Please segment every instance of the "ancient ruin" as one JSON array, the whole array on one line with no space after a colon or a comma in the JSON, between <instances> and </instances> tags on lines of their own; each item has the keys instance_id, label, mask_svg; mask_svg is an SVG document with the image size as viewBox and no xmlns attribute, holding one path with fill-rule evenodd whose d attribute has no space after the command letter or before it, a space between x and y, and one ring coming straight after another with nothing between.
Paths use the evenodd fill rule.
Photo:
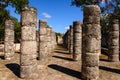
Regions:
<instances>
[{"instance_id":1,"label":"ancient ruin","mask_svg":"<svg viewBox=\"0 0 120 80\"><path fill-rule=\"evenodd\" d=\"M21 31L21 48L20 63L20 71L21 69L20 76L22 78L26 78L31 79L29 78L33 79L31 78L36 78L38 77L37 70L37 52L36 37L36 30L37 14L37 10L35 8L27 6L26 6L22 8L21 21L21 26L22 24Z\"/></svg>"},{"instance_id":2,"label":"ancient ruin","mask_svg":"<svg viewBox=\"0 0 120 80\"><path fill-rule=\"evenodd\" d=\"M74 21L73 24L73 60L78 61L78 60L81 61L82 47L82 24L78 21Z\"/></svg>"},{"instance_id":3,"label":"ancient ruin","mask_svg":"<svg viewBox=\"0 0 120 80\"><path fill-rule=\"evenodd\" d=\"M109 47L108 45L109 49L109 54L108 52L109 56L108 57L109 61L115 62L119 61L119 24L117 19L115 19L111 21L109 29Z\"/></svg>"},{"instance_id":4,"label":"ancient ruin","mask_svg":"<svg viewBox=\"0 0 120 80\"><path fill-rule=\"evenodd\" d=\"M39 44L38 42L39 46L39 50L38 57L39 60L44 59L47 55L48 54L47 49L48 51L47 46L47 21L41 20L39 22Z\"/></svg>"},{"instance_id":5,"label":"ancient ruin","mask_svg":"<svg viewBox=\"0 0 120 80\"><path fill-rule=\"evenodd\" d=\"M107 26L102 25L100 24L104 23L104 19L102 23L101 21L101 11L99 6L95 5L87 5L83 7L83 20L79 21L79 19L71 22L72 25L68 24L67 29L65 33L60 33L53 30L54 27L50 26L51 24L49 26L49 20L44 20L51 17L48 13L44 13L37 15L37 9L33 7L29 6L25 6L21 8L21 21L17 23L13 16L11 19L7 18L4 22L4 25L1 30L1 24L0 27L0 31L5 31L4 33L4 37L0 39L0 40L4 39L3 42L1 40L0 49L0 80L120 80L120 75L119 77L120 71L120 47L119 49L120 43L120 30L119 26L120 22L114 15L107 15ZM19 40L19 42L16 42L15 36L17 31L19 31L21 36ZM103 26L105 27L106 33L102 30ZM41 20L37 19L37 16L41 18ZM102 18L106 18L106 16L104 17ZM18 28L19 30L15 30ZM41 15L43 18L42 20ZM101 42L102 39L102 44Z\"/></svg>"},{"instance_id":6,"label":"ancient ruin","mask_svg":"<svg viewBox=\"0 0 120 80\"><path fill-rule=\"evenodd\" d=\"M83 29L82 44L82 80L97 80L99 77L99 55L101 52L101 33L100 18L100 8L98 6L94 5L88 5L90 6L85 6L84 9L84 17L82 31Z\"/></svg>"},{"instance_id":7,"label":"ancient ruin","mask_svg":"<svg viewBox=\"0 0 120 80\"><path fill-rule=\"evenodd\" d=\"M14 58L14 22L11 20L6 20L5 25L5 35L4 44L5 48L4 46L5 59L7 60L10 60Z\"/></svg>"},{"instance_id":8,"label":"ancient ruin","mask_svg":"<svg viewBox=\"0 0 120 80\"><path fill-rule=\"evenodd\" d=\"M72 25L70 25L69 34L70 35L69 38L70 42L68 43L69 45L69 53L72 54L73 52L73 29Z\"/></svg>"}]
</instances>

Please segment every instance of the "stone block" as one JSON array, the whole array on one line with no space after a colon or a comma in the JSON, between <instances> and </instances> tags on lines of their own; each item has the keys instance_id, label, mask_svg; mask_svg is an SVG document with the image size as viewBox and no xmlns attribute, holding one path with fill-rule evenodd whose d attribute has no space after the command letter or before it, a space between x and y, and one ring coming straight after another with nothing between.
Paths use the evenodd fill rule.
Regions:
<instances>
[{"instance_id":1,"label":"stone block","mask_svg":"<svg viewBox=\"0 0 120 80\"><path fill-rule=\"evenodd\" d=\"M96 39L97 38L92 38L91 36L91 38L86 36L86 39L83 46L83 49L88 52L93 52L94 53L99 51L101 46L100 40ZM86 45L86 46L85 47L85 45Z\"/></svg>"},{"instance_id":2,"label":"stone block","mask_svg":"<svg viewBox=\"0 0 120 80\"><path fill-rule=\"evenodd\" d=\"M82 80L95 80L99 79L99 67L82 67Z\"/></svg>"},{"instance_id":3,"label":"stone block","mask_svg":"<svg viewBox=\"0 0 120 80\"><path fill-rule=\"evenodd\" d=\"M23 41L26 40L31 41L32 40L36 40L36 28L34 27L24 26L20 29L22 29L21 38Z\"/></svg>"},{"instance_id":4,"label":"stone block","mask_svg":"<svg viewBox=\"0 0 120 80\"><path fill-rule=\"evenodd\" d=\"M22 15L21 16L22 26L27 26L27 25L35 27L35 26L37 22L37 13L35 8L31 7L28 7L23 9L22 7Z\"/></svg>"},{"instance_id":5,"label":"stone block","mask_svg":"<svg viewBox=\"0 0 120 80\"><path fill-rule=\"evenodd\" d=\"M22 72L20 74L21 78L30 79L38 79L37 67L37 63L36 65L26 66L21 66L20 71Z\"/></svg>"},{"instance_id":6,"label":"stone block","mask_svg":"<svg viewBox=\"0 0 120 80\"><path fill-rule=\"evenodd\" d=\"M82 65L89 67L92 67L99 66L99 54L97 53L88 53L81 55L83 56L82 61L83 61Z\"/></svg>"},{"instance_id":7,"label":"stone block","mask_svg":"<svg viewBox=\"0 0 120 80\"><path fill-rule=\"evenodd\" d=\"M37 48L36 41L22 41L21 44L21 54L28 54L33 55L31 54L36 54Z\"/></svg>"},{"instance_id":8,"label":"stone block","mask_svg":"<svg viewBox=\"0 0 120 80\"><path fill-rule=\"evenodd\" d=\"M37 64L36 63L37 55L35 54L22 54L20 58L21 58L20 62L21 66L29 66Z\"/></svg>"}]
</instances>

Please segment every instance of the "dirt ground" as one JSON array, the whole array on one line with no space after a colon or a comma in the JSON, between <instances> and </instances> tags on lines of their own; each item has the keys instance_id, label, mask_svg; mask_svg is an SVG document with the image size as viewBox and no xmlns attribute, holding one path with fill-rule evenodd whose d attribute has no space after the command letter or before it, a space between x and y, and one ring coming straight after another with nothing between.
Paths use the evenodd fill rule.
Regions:
<instances>
[{"instance_id":1,"label":"dirt ground","mask_svg":"<svg viewBox=\"0 0 120 80\"><path fill-rule=\"evenodd\" d=\"M81 80L81 62L77 61L72 61L72 57L71 54L68 53L68 51L60 46L57 46L55 50L54 49L54 53L53 51L50 56L44 60L40 61L36 61L38 62L38 67L39 75L40 79L34 79L37 80ZM10 61L6 60L4 60L3 56L0 56L0 80L33 80L31 79L21 79L19 75L20 75L20 67L19 63L20 57L19 58L20 54L21 53L15 53L15 59ZM109 62L107 59L107 55L105 54L101 54L100 57L100 64L99 66L100 70L99 74L100 72L99 80L120 80L120 62ZM2 53L2 46L0 50Z\"/></svg>"}]
</instances>

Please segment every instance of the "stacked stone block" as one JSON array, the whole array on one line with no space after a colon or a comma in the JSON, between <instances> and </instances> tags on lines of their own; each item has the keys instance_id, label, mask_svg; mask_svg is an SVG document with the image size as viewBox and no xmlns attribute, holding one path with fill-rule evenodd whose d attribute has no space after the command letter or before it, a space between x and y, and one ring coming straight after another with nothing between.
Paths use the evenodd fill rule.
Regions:
<instances>
[{"instance_id":1,"label":"stacked stone block","mask_svg":"<svg viewBox=\"0 0 120 80\"><path fill-rule=\"evenodd\" d=\"M72 54L73 52L73 28L70 24L70 28L69 31L70 29L69 36L70 34L69 38L70 42L68 42L69 46L69 53Z\"/></svg>"},{"instance_id":2,"label":"stacked stone block","mask_svg":"<svg viewBox=\"0 0 120 80\"><path fill-rule=\"evenodd\" d=\"M5 25L5 34L4 47L5 58L6 60L10 60L14 58L14 22L11 20L6 20Z\"/></svg>"},{"instance_id":3,"label":"stacked stone block","mask_svg":"<svg viewBox=\"0 0 120 80\"><path fill-rule=\"evenodd\" d=\"M69 30L66 30L68 31L64 34L63 39L63 47L68 49L68 36Z\"/></svg>"},{"instance_id":4,"label":"stacked stone block","mask_svg":"<svg viewBox=\"0 0 120 80\"><path fill-rule=\"evenodd\" d=\"M70 30L69 28L67 35L67 48L69 51L70 45Z\"/></svg>"},{"instance_id":5,"label":"stacked stone block","mask_svg":"<svg viewBox=\"0 0 120 80\"><path fill-rule=\"evenodd\" d=\"M49 26L47 26L47 46L48 52L49 54L52 50L52 42L51 44L52 37L51 39L52 34L52 32L51 34L52 28Z\"/></svg>"},{"instance_id":6,"label":"stacked stone block","mask_svg":"<svg viewBox=\"0 0 120 80\"><path fill-rule=\"evenodd\" d=\"M74 21L73 24L73 60L78 61L78 60L81 61L82 47L82 24L78 21Z\"/></svg>"},{"instance_id":7,"label":"stacked stone block","mask_svg":"<svg viewBox=\"0 0 120 80\"><path fill-rule=\"evenodd\" d=\"M82 30L83 30L82 37L83 37L82 40L82 80L98 80L99 76L99 55L101 51L101 34L100 19L100 8L96 5L87 5L89 6L85 6L84 9L84 18Z\"/></svg>"},{"instance_id":8,"label":"stacked stone block","mask_svg":"<svg viewBox=\"0 0 120 80\"><path fill-rule=\"evenodd\" d=\"M63 42L63 47L66 48L67 48L67 36L66 38L67 34L67 31L62 38Z\"/></svg>"},{"instance_id":9,"label":"stacked stone block","mask_svg":"<svg viewBox=\"0 0 120 80\"><path fill-rule=\"evenodd\" d=\"M109 31L109 56L108 57L109 61L115 62L119 61L119 23L118 19L113 19L110 24Z\"/></svg>"},{"instance_id":10,"label":"stacked stone block","mask_svg":"<svg viewBox=\"0 0 120 80\"><path fill-rule=\"evenodd\" d=\"M56 37L57 39L56 34L52 29L51 34L51 38L52 48L52 52L54 50L57 44L57 42Z\"/></svg>"},{"instance_id":11,"label":"stacked stone block","mask_svg":"<svg viewBox=\"0 0 120 80\"><path fill-rule=\"evenodd\" d=\"M48 54L47 49L48 51L47 46L47 21L44 20L40 20L39 23L39 50L38 59L40 60L46 58Z\"/></svg>"},{"instance_id":12,"label":"stacked stone block","mask_svg":"<svg viewBox=\"0 0 120 80\"><path fill-rule=\"evenodd\" d=\"M37 56L37 52L36 37L36 30L37 14L37 10L35 8L27 6L25 6L22 8L21 19L21 27L22 25L21 30L21 48L20 63L20 71L21 69L20 73L20 77L22 78L29 79L37 78L38 77L37 70L37 62L36 58Z\"/></svg>"}]
</instances>

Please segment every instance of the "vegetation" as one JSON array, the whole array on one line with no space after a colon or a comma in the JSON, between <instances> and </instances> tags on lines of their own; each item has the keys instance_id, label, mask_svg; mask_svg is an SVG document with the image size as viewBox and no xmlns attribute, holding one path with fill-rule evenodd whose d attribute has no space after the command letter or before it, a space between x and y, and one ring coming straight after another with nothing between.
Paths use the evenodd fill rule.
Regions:
<instances>
[{"instance_id":1,"label":"vegetation","mask_svg":"<svg viewBox=\"0 0 120 80\"><path fill-rule=\"evenodd\" d=\"M20 24L17 20L17 19L11 16L10 15L9 10L7 10L5 9L9 6L11 6L15 8L15 12L19 14L20 14L21 10L21 9L24 5L28 5L29 1L28 3L28 0L0 0L0 40L3 40L4 38L4 30L5 22L7 19L11 19L14 20L15 24L15 35L17 38L16 37L17 41L19 36L20 38L20 31L19 33L20 29Z\"/></svg>"},{"instance_id":2,"label":"vegetation","mask_svg":"<svg viewBox=\"0 0 120 80\"><path fill-rule=\"evenodd\" d=\"M119 16L120 12L120 0L72 0L72 5L76 5L75 6L83 8L85 5L96 5L100 6L102 14L101 12L101 21L102 31L103 33L107 33L108 28L109 24L109 20L112 20L114 18L119 19L120 22L120 14Z\"/></svg>"},{"instance_id":3,"label":"vegetation","mask_svg":"<svg viewBox=\"0 0 120 80\"><path fill-rule=\"evenodd\" d=\"M56 31L56 35L57 35L61 37L65 34L57 32Z\"/></svg>"}]
</instances>

